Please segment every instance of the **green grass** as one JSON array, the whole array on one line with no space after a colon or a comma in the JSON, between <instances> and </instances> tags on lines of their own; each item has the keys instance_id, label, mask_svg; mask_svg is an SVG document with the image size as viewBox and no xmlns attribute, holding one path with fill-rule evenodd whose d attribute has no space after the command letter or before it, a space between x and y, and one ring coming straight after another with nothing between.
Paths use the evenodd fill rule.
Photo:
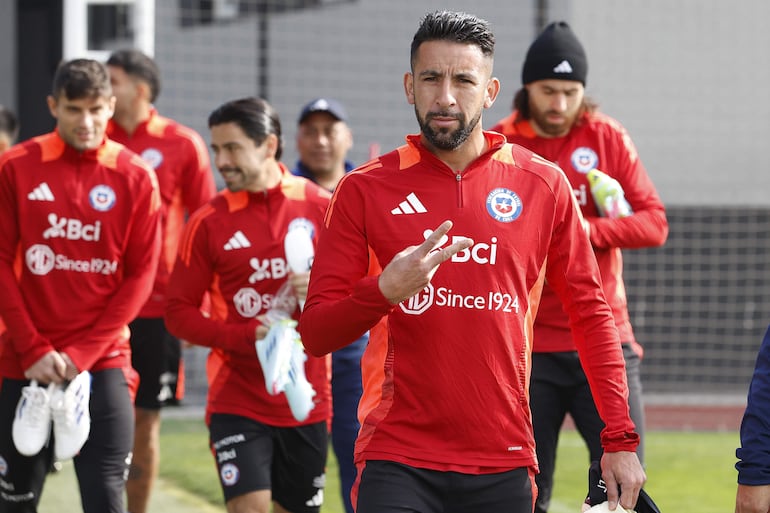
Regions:
<instances>
[{"instance_id":1,"label":"green grass","mask_svg":"<svg viewBox=\"0 0 770 513\"><path fill-rule=\"evenodd\" d=\"M160 475L164 480L203 498L214 505L223 505L223 498L214 460L208 446L208 432L203 420L163 419L161 431L161 456ZM337 464L333 452L330 447L327 463L324 503L321 510L324 513L345 513L340 496Z\"/></svg>"},{"instance_id":2,"label":"green grass","mask_svg":"<svg viewBox=\"0 0 770 513\"><path fill-rule=\"evenodd\" d=\"M693 511L695 507L699 513L720 513L733 510L736 490L735 452L738 442L738 433L684 432L652 431L647 433L646 447L647 457L646 468L648 479L645 488L663 511ZM222 498L213 459L208 449L206 428L201 420L164 419L161 438L162 449L161 474L164 479L206 499L213 504L222 505ZM584 444L576 431L563 431L559 446L554 493L550 513L577 513L586 494L588 457ZM339 491L336 462L330 449L325 498L322 513L344 513Z\"/></svg>"},{"instance_id":3,"label":"green grass","mask_svg":"<svg viewBox=\"0 0 770 513\"><path fill-rule=\"evenodd\" d=\"M736 461L735 450L739 442L738 433L648 431L646 441L646 471L648 479L645 489L663 512L670 511L697 511L701 513L723 513L734 509L737 473L734 467ZM565 431L561 437L554 480L555 484L550 513L572 513L580 511L579 506L586 494L588 454L583 441L575 431Z\"/></svg>"},{"instance_id":4,"label":"green grass","mask_svg":"<svg viewBox=\"0 0 770 513\"><path fill-rule=\"evenodd\" d=\"M161 426L161 452L160 475L169 482L174 484L204 498L210 503L219 505L224 504L214 459L208 448L208 432L205 424L202 419L183 420L179 419L163 419Z\"/></svg>"}]
</instances>

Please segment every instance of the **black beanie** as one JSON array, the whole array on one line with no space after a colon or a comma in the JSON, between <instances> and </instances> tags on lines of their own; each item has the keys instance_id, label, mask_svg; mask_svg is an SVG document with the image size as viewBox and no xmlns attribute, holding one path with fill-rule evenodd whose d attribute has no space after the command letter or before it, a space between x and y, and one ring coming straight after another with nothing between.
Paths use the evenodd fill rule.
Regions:
<instances>
[{"instance_id":1,"label":"black beanie","mask_svg":"<svg viewBox=\"0 0 770 513\"><path fill-rule=\"evenodd\" d=\"M582 45L566 22L550 23L529 47L522 70L522 83L526 85L537 80L550 79L555 79L579 81L585 86L588 68L586 55Z\"/></svg>"}]
</instances>

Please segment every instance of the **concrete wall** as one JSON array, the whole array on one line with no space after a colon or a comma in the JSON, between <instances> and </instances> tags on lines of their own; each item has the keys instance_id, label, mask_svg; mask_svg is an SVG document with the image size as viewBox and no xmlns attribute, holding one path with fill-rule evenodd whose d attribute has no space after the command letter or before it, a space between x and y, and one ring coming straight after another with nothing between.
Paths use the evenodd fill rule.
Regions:
<instances>
[{"instance_id":1,"label":"concrete wall","mask_svg":"<svg viewBox=\"0 0 770 513\"><path fill-rule=\"evenodd\" d=\"M667 205L708 205L767 206L770 174L757 167L763 160L762 148L770 136L770 97L765 90L770 76L769 58L770 32L764 30L764 20L770 16L770 3L763 0L728 2L716 0L626 0L622 2L550 0L550 19L568 19L582 40L589 55L588 93L601 103L603 110L626 125ZM180 26L180 1L156 2L156 55L164 74L164 90L157 105L161 111L207 134L205 118L220 102L240 96L259 94L260 79L268 83L268 98L282 116L285 135L285 161L292 166L296 157L294 142L296 118L302 103L318 95L336 96L348 106L355 139L352 158L359 163L367 159L373 143L385 151L403 143L403 135L417 130L413 112L403 96L402 77L408 66L409 43L422 14L435 9L468 9L490 21L497 35L496 74L504 84L497 102L483 117L487 127L506 114L518 85L522 59L535 33L535 1L476 0L471 7L467 2L430 0L359 0L350 2L328 2L326 7L270 15L267 33L260 32L256 15L245 15L234 21L187 28ZM13 107L16 100L14 1L0 2L0 70L0 101ZM268 76L259 77L259 38L268 40Z\"/></svg>"},{"instance_id":2,"label":"concrete wall","mask_svg":"<svg viewBox=\"0 0 770 513\"><path fill-rule=\"evenodd\" d=\"M16 111L16 75L13 71L16 67L16 32L15 28L16 12L16 3L11 1L0 1L0 71L0 103Z\"/></svg>"},{"instance_id":3,"label":"concrete wall","mask_svg":"<svg viewBox=\"0 0 770 513\"><path fill-rule=\"evenodd\" d=\"M362 0L327 7L271 15L269 22L269 53L268 99L280 113L285 137L285 162L292 166L296 159L295 144L296 120L302 105L316 96L334 96L346 105L354 135L353 161L360 163L368 159L371 145L378 145L383 152L403 144L405 134L418 131L412 107L406 102L403 90L403 76L409 67L409 46L420 19L426 12L443 8L462 10L462 2L391 0ZM205 120L209 112L222 101L241 96L258 94L258 42L260 35L257 16L246 17L236 22L188 29L179 27L177 5L158 4L157 43L156 57L164 70L165 90L158 103L163 111L188 123L206 134ZM496 104L483 117L488 127L507 113L518 83L507 79L511 69L520 69L522 50L534 35L534 13L529 3L519 10L500 8L501 1L481 0L475 3L473 13L489 20L495 30L497 41L496 71L503 79L503 89Z\"/></svg>"},{"instance_id":4,"label":"concrete wall","mask_svg":"<svg viewBox=\"0 0 770 513\"><path fill-rule=\"evenodd\" d=\"M761 91L770 73L767 55L770 33L761 29L761 23L770 13L770 3L759 0L730 3L712 0L674 2L637 0L618 2L584 0L580 2L550 1L550 19L568 19L582 40L589 55L588 93L628 128L667 205L768 205L766 191L770 174L755 170L763 142L769 135L770 96ZM385 151L402 143L404 134L417 130L413 112L403 97L402 78L408 67L408 47L421 15L437 8L468 9L462 2L391 0L362 0L314 9L272 15L269 21L269 58L268 96L283 118L286 144L285 160L291 164L296 157L294 146L295 120L302 103L317 95L337 96L348 106L355 138L354 161L365 161L373 143ZM165 72L166 90L159 103L163 110L205 131L205 117L220 101L258 92L258 21L253 15L234 22L191 29L179 28L177 3L158 4L157 56ZM484 115L486 127L507 113L513 93L518 89L522 58L535 33L535 2L480 1L473 4L472 12L490 20L497 36L496 74L504 85L496 104Z\"/></svg>"},{"instance_id":5,"label":"concrete wall","mask_svg":"<svg viewBox=\"0 0 770 513\"><path fill-rule=\"evenodd\" d=\"M598 98L606 111L625 124L639 148L641 156L667 204L690 205L770 205L770 173L763 169L764 148L770 135L770 95L766 89L770 79L770 32L765 29L765 22L770 16L770 3L761 0L734 2L714 0L625 0L621 2L580 0L580 9L573 10L572 21L586 47L590 61L588 90Z\"/></svg>"}]
</instances>

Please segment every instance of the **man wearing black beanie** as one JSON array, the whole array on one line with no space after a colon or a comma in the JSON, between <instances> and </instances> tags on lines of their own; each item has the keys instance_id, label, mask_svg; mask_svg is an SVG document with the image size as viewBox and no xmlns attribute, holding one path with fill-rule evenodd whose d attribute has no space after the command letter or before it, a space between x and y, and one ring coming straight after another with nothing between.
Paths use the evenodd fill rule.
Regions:
<instances>
[{"instance_id":1,"label":"man wearing black beanie","mask_svg":"<svg viewBox=\"0 0 770 513\"><path fill-rule=\"evenodd\" d=\"M621 249L661 246L667 238L668 226L663 204L638 155L630 136L619 122L599 112L597 105L584 95L588 66L584 48L568 24L562 21L549 24L528 48L521 75L523 86L515 95L512 113L493 127L492 131L503 133L509 142L519 144L558 164L566 174L584 216L586 230L595 252L601 273L604 293L610 306L621 338L626 365L631 417L643 441L644 417L639 366L643 352L636 340L630 322L622 273ZM532 417L540 473L535 477L539 490L534 512L546 513L551 498L556 451L560 429L568 412L588 446L591 461L600 459L602 452L601 438L604 427L592 398L587 380L580 363L567 318L554 291L545 285L534 328L533 358L530 390ZM596 187L596 177L601 177L616 188L609 198L616 201L608 206ZM643 443L636 451L643 462Z\"/></svg>"},{"instance_id":2,"label":"man wearing black beanie","mask_svg":"<svg viewBox=\"0 0 770 513\"><path fill-rule=\"evenodd\" d=\"M586 54L582 45L566 22L551 22L531 45L527 53L522 71L522 83L526 84L547 78L563 80L576 81L585 86L588 67Z\"/></svg>"}]
</instances>

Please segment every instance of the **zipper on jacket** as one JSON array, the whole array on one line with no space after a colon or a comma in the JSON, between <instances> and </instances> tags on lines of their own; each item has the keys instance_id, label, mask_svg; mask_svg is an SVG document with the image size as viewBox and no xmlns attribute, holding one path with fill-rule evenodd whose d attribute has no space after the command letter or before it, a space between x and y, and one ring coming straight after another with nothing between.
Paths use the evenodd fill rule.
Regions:
<instances>
[{"instance_id":1,"label":"zipper on jacket","mask_svg":"<svg viewBox=\"0 0 770 513\"><path fill-rule=\"evenodd\" d=\"M457 204L458 208L463 208L464 204L463 200L462 185L462 173L458 171L455 175L457 186Z\"/></svg>"}]
</instances>

